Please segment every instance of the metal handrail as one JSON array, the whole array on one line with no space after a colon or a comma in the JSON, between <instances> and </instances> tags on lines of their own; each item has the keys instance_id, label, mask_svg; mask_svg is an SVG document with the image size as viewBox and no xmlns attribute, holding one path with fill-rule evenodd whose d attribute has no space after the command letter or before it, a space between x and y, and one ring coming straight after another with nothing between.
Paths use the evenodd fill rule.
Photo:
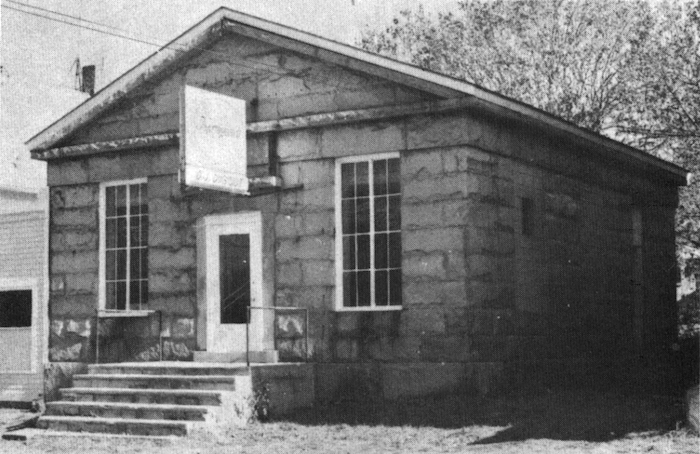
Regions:
<instances>
[{"instance_id":1,"label":"metal handrail","mask_svg":"<svg viewBox=\"0 0 700 454\"><path fill-rule=\"evenodd\" d=\"M246 336L246 363L247 367L250 367L250 336L249 332L252 312L253 309L260 310L270 310L276 313L276 311L301 312L304 312L305 319L304 330L304 343L305 351L304 358L305 362L308 362L308 329L309 325L308 308L271 306L267 307L255 306L248 306L247 309ZM274 342L276 343L276 324L275 326Z\"/></svg>"},{"instance_id":2,"label":"metal handrail","mask_svg":"<svg viewBox=\"0 0 700 454\"><path fill-rule=\"evenodd\" d=\"M246 286L244 285L235 290L227 296L221 301L222 307L221 309L222 313L232 306L237 302L240 301L240 297L244 297L247 292L248 296L250 291L246 292ZM244 294L240 295L242 291Z\"/></svg>"}]
</instances>

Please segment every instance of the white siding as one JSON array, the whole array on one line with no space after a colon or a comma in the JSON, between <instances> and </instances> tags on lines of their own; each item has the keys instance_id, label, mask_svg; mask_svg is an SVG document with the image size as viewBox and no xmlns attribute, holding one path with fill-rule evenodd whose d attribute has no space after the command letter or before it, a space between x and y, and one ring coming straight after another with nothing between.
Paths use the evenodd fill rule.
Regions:
<instances>
[{"instance_id":1,"label":"white siding","mask_svg":"<svg viewBox=\"0 0 700 454\"><path fill-rule=\"evenodd\" d=\"M32 311L32 328L0 328L0 401L29 401L39 398L43 392L43 365L46 347L47 305L47 227L46 198L40 196L34 205L29 207L34 211L14 212L4 212L0 209L0 290L8 290L14 288L31 288L33 292ZM7 200L0 200L7 207Z\"/></svg>"}]
</instances>

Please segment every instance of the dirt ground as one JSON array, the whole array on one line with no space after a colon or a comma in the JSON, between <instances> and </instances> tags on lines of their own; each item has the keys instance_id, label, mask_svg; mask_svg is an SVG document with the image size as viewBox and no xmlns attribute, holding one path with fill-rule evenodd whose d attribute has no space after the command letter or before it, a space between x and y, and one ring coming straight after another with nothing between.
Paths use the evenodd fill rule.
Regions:
<instances>
[{"instance_id":1,"label":"dirt ground","mask_svg":"<svg viewBox=\"0 0 700 454\"><path fill-rule=\"evenodd\" d=\"M550 393L537 396L482 399L465 399L452 396L361 407L350 402L342 402L298 414L284 421L259 423L217 434L195 434L189 437L156 440L115 438L107 439L79 437L38 437L24 442L0 441L0 453L154 453L158 454L213 453L363 453L455 453L460 452L489 453L591 453L595 454L630 453L700 454L700 438L683 427L683 409L681 401L670 397L577 392L573 393ZM0 409L0 431L14 420L32 415Z\"/></svg>"}]
</instances>

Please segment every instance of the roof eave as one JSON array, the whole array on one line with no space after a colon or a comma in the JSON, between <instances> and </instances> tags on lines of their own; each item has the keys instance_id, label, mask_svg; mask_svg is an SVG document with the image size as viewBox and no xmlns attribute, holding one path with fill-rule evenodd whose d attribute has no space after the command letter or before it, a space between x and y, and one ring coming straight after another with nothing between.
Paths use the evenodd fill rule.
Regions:
<instances>
[{"instance_id":1,"label":"roof eave","mask_svg":"<svg viewBox=\"0 0 700 454\"><path fill-rule=\"evenodd\" d=\"M221 30L221 21L225 13L225 9L219 8L197 24L146 58L99 91L93 96L35 135L25 143L30 151L48 149L89 121L123 98L130 92L186 55L200 46Z\"/></svg>"},{"instance_id":2,"label":"roof eave","mask_svg":"<svg viewBox=\"0 0 700 454\"><path fill-rule=\"evenodd\" d=\"M337 55L341 60L335 59L338 64L346 66L356 62L375 73L380 73L388 78L419 87L443 97L460 96L472 96L491 106L494 110L518 115L590 143L627 156L671 173L675 182L683 185L687 180L687 172L678 166L621 143L575 125L560 118L531 106L457 79L424 70L418 67L371 53L355 47L222 7L217 10L111 83L94 96L30 139L26 144L31 151L48 149L127 95L131 91L169 67L224 29L225 27L264 39L274 39L276 44L295 50L312 54L320 57L319 52L328 56ZM174 46L178 51L166 50Z\"/></svg>"}]
</instances>

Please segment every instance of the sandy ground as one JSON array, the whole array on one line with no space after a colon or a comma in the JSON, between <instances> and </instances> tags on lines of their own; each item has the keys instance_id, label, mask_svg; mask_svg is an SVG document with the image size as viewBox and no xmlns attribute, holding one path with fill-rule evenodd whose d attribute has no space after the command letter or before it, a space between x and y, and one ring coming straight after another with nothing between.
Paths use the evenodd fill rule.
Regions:
<instances>
[{"instance_id":1,"label":"sandy ground","mask_svg":"<svg viewBox=\"0 0 700 454\"><path fill-rule=\"evenodd\" d=\"M676 400L669 398L576 393L560 395L547 395L519 400L506 398L484 402L461 401L452 398L380 408L352 408L351 404L319 410L295 417L293 421L259 423L221 433L197 433L189 437L151 440L143 438L35 437L24 442L0 441L0 453L152 453L156 454L223 453L269 454L274 453L462 453L576 453L598 454L631 453L700 454L700 437L681 427L683 415ZM12 410L0 410L0 430L34 414Z\"/></svg>"},{"instance_id":2,"label":"sandy ground","mask_svg":"<svg viewBox=\"0 0 700 454\"><path fill-rule=\"evenodd\" d=\"M336 425L309 427L293 424L259 424L248 428L235 430L223 435L205 437L196 435L190 438L163 440L85 438L81 437L53 438L46 437L30 439L26 442L0 441L0 453L152 453L156 454L191 453L247 453L251 454L286 453L360 453L364 454L387 453L451 453L470 452L487 454L508 453L593 453L598 454L629 453L698 454L700 450L700 439L683 430L661 433L657 432L629 434L621 438L606 442L592 442L577 440L536 439L488 444L474 444L500 431L504 428L474 426L461 429L444 429L428 428Z\"/></svg>"}]
</instances>

